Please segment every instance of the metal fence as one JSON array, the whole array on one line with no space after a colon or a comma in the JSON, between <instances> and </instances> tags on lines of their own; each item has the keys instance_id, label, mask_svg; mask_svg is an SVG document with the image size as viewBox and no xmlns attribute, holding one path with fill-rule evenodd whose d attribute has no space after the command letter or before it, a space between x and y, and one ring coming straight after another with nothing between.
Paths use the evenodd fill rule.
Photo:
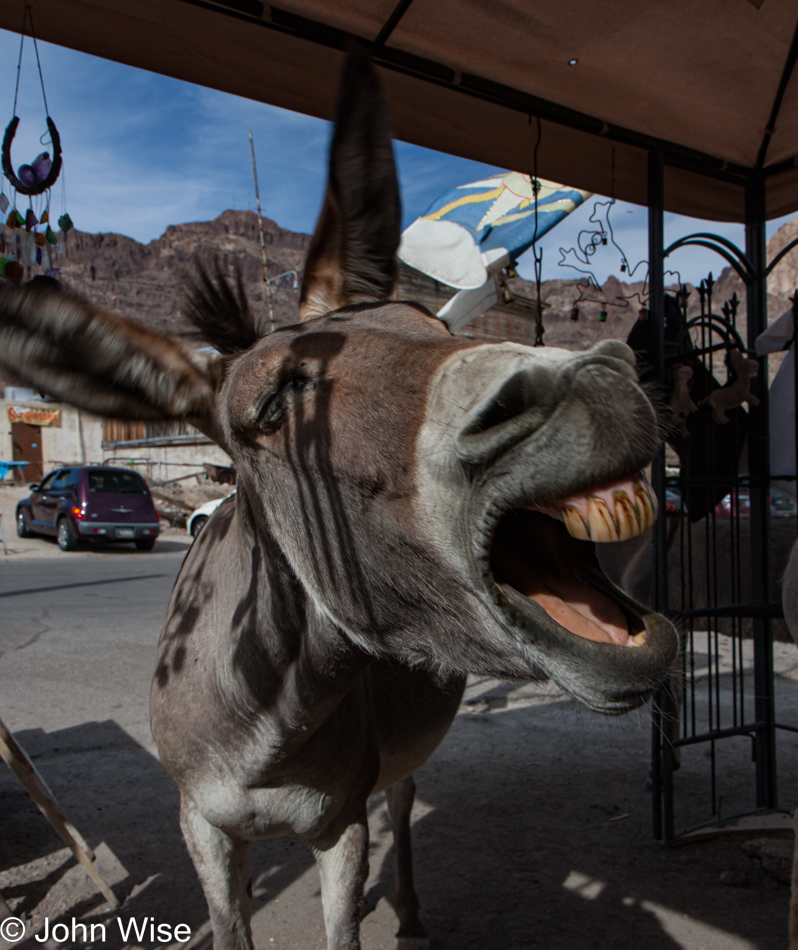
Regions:
<instances>
[{"instance_id":1,"label":"metal fence","mask_svg":"<svg viewBox=\"0 0 798 950\"><path fill-rule=\"evenodd\" d=\"M798 784L780 790L778 762L780 750L789 748L790 769L798 760L795 737L798 729L779 715L773 637L786 638L777 583L798 530L795 502L770 484L795 485L795 474L769 471L769 435L766 379L760 378L748 393L745 377L751 368L753 332L744 339L738 328L740 303L735 296L718 307L711 275L693 293L683 289L669 300L659 374L666 400L671 396L669 448L659 460L655 481L664 511L655 539L652 601L673 619L680 633L681 650L673 677L658 693L653 713L651 778L655 837L674 840L695 830L722 825L744 815L773 813L796 804ZM688 377L694 408L679 414L679 389ZM751 397L750 405L734 405L742 395ZM744 259L737 271L744 278Z\"/></svg>"}]
</instances>

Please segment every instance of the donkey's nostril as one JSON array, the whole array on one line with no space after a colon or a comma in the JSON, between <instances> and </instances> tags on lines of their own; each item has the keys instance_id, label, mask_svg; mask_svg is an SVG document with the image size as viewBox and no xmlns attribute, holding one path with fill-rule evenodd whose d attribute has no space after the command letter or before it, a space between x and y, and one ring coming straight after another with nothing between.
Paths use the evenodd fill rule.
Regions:
<instances>
[{"instance_id":1,"label":"donkey's nostril","mask_svg":"<svg viewBox=\"0 0 798 950\"><path fill-rule=\"evenodd\" d=\"M485 432L511 420L537 407L542 409L550 401L554 386L554 382L549 373L542 370L529 369L518 372L505 382L500 389L486 404L482 406L465 430L465 435L474 435Z\"/></svg>"},{"instance_id":2,"label":"donkey's nostril","mask_svg":"<svg viewBox=\"0 0 798 950\"><path fill-rule=\"evenodd\" d=\"M500 389L475 410L458 437L457 443L459 458L470 464L480 464L508 449L544 424L556 407L558 396L558 376L549 367L539 366L525 369L516 373L501 385Z\"/></svg>"}]
</instances>

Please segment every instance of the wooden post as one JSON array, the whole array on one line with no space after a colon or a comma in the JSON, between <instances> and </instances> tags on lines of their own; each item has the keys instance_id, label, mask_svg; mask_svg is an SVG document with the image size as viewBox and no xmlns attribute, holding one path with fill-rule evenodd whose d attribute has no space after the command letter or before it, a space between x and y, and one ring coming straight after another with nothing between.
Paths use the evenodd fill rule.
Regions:
<instances>
[{"instance_id":1,"label":"wooden post","mask_svg":"<svg viewBox=\"0 0 798 950\"><path fill-rule=\"evenodd\" d=\"M68 819L26 753L13 737L0 719L0 756L20 781L54 829L71 850L84 869L111 906L118 907L119 901L111 888L102 877L93 863L95 856L77 830Z\"/></svg>"}]
</instances>

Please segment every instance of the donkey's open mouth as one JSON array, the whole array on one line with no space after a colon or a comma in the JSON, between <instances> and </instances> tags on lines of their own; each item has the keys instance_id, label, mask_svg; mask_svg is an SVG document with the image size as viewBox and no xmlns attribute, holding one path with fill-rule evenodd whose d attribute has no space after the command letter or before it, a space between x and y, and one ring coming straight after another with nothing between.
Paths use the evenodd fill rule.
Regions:
<instances>
[{"instance_id":1,"label":"donkey's open mouth","mask_svg":"<svg viewBox=\"0 0 798 950\"><path fill-rule=\"evenodd\" d=\"M633 647L642 645L646 640L645 623L630 601L610 583L598 565L593 542L610 542L630 539L649 529L656 519L657 501L642 472L559 501L527 508L516 508L505 513L496 524L490 549L489 568L493 579L516 607L532 601L557 623L572 633L589 640Z\"/></svg>"}]
</instances>

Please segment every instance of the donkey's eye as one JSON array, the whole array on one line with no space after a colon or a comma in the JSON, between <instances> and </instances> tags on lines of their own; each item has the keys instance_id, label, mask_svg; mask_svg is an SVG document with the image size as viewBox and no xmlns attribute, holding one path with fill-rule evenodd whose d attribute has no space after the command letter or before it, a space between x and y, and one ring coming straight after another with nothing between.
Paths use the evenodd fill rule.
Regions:
<instances>
[{"instance_id":1,"label":"donkey's eye","mask_svg":"<svg viewBox=\"0 0 798 950\"><path fill-rule=\"evenodd\" d=\"M255 422L257 426L266 432L273 432L280 426L287 410L296 396L303 391L310 381L308 377L300 373L290 373L284 377L277 390L265 394L260 405L256 407L257 412Z\"/></svg>"}]
</instances>

